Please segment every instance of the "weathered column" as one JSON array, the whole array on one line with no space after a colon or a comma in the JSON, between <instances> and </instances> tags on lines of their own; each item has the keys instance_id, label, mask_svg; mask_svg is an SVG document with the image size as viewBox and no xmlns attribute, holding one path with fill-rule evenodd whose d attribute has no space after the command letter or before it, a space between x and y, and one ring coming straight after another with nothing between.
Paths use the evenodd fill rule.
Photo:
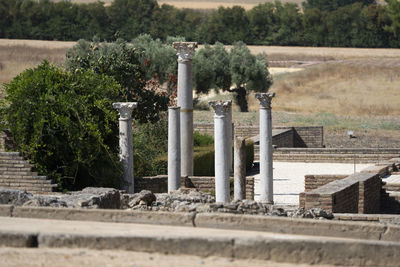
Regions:
<instances>
[{"instance_id":1,"label":"weathered column","mask_svg":"<svg viewBox=\"0 0 400 267\"><path fill-rule=\"evenodd\" d=\"M137 102L119 102L117 103L113 103L113 108L117 109L120 115L119 122L119 138L120 152L120 161L123 167L124 172L123 177L123 182L122 189L129 193L134 193L134 177L133 154L132 126L132 113L133 109L137 107Z\"/></svg>"},{"instance_id":2,"label":"weathered column","mask_svg":"<svg viewBox=\"0 0 400 267\"><path fill-rule=\"evenodd\" d=\"M172 191L178 190L180 188L181 178L181 152L180 145L181 147L180 140L180 107L169 107L168 112L168 194Z\"/></svg>"},{"instance_id":3,"label":"weathered column","mask_svg":"<svg viewBox=\"0 0 400 267\"><path fill-rule=\"evenodd\" d=\"M229 164L228 155L227 149L232 149L229 145L227 134L228 122L227 116L231 108L232 102L230 101L209 101L210 106L215 110L214 119L214 138L215 160L215 186L216 202L230 202L229 177L229 171L230 169L228 165Z\"/></svg>"},{"instance_id":4,"label":"weathered column","mask_svg":"<svg viewBox=\"0 0 400 267\"><path fill-rule=\"evenodd\" d=\"M181 145L181 176L193 176L193 107L192 64L192 59L197 43L195 42L174 42L173 47L177 50L178 60L178 82L177 86L178 96L178 104L181 108L180 113L181 113L180 117Z\"/></svg>"},{"instance_id":5,"label":"weathered column","mask_svg":"<svg viewBox=\"0 0 400 267\"><path fill-rule=\"evenodd\" d=\"M246 152L245 139L241 137L235 137L234 144L234 200L242 200L246 198Z\"/></svg>"},{"instance_id":6,"label":"weathered column","mask_svg":"<svg viewBox=\"0 0 400 267\"><path fill-rule=\"evenodd\" d=\"M272 129L271 106L271 101L275 94L276 93L258 93L254 96L260 101L260 132L259 136L260 142L260 182L261 194L260 198L261 202L273 204L273 162L272 139Z\"/></svg>"},{"instance_id":7,"label":"weathered column","mask_svg":"<svg viewBox=\"0 0 400 267\"><path fill-rule=\"evenodd\" d=\"M232 161L232 141L233 137L232 118L232 108L231 108L228 113L227 118L228 129L227 130L228 146L231 148L227 150L228 156L227 154L228 159L229 163L228 161L229 173L231 174L233 170Z\"/></svg>"}]
</instances>

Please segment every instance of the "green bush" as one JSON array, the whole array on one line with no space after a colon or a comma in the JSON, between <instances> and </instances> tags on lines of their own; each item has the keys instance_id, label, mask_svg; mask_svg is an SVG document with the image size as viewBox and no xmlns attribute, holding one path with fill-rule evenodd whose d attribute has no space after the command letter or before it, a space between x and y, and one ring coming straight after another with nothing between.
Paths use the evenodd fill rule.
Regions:
<instances>
[{"instance_id":1,"label":"green bush","mask_svg":"<svg viewBox=\"0 0 400 267\"><path fill-rule=\"evenodd\" d=\"M208 146L213 144L214 142L213 137L207 134L205 134L195 131L194 134L194 146Z\"/></svg>"},{"instance_id":2,"label":"green bush","mask_svg":"<svg viewBox=\"0 0 400 267\"><path fill-rule=\"evenodd\" d=\"M117 111L112 107L112 103L119 99L120 86L112 77L83 70L71 73L50 65L48 62L44 62L34 69L28 69L13 79L10 84L5 84L6 97L1 103L2 128L10 128L19 151L25 154L35 165L39 173L47 175L59 183L60 189L79 189L86 186L97 186L120 187L121 170L118 158L118 118Z\"/></svg>"},{"instance_id":3,"label":"green bush","mask_svg":"<svg viewBox=\"0 0 400 267\"><path fill-rule=\"evenodd\" d=\"M153 123L146 123L142 124L138 123L134 123L133 132L133 140L134 162L134 172L136 176L150 176L157 175L162 167L159 166L158 158L166 155L168 148L168 142L167 138L168 132L168 122L166 118L162 118L158 121Z\"/></svg>"}]
</instances>

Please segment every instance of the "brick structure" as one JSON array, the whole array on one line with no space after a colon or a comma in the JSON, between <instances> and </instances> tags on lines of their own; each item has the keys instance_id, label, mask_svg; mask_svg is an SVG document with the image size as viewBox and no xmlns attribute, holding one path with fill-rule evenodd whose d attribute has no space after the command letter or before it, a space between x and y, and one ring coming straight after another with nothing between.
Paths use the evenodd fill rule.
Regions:
<instances>
[{"instance_id":1,"label":"brick structure","mask_svg":"<svg viewBox=\"0 0 400 267\"><path fill-rule=\"evenodd\" d=\"M299 198L300 206L306 209L315 208L321 208L331 212L342 213L378 213L380 209L381 183L381 179L379 173L365 172L359 172L341 179L335 180L320 187L306 192L300 193Z\"/></svg>"},{"instance_id":2,"label":"brick structure","mask_svg":"<svg viewBox=\"0 0 400 267\"><path fill-rule=\"evenodd\" d=\"M314 147L319 148L323 147L323 126L297 127L279 127L273 127L273 144L279 147L303 147L312 148ZM253 137L259 135L259 126L234 126L234 132L236 136L244 137L246 138ZM214 125L210 123L195 123L194 126L194 130L199 132L208 134L213 136L214 130ZM282 133L286 133L283 136ZM285 131L278 131L283 130Z\"/></svg>"},{"instance_id":3,"label":"brick structure","mask_svg":"<svg viewBox=\"0 0 400 267\"><path fill-rule=\"evenodd\" d=\"M318 188L324 185L334 181L342 179L347 177L349 175L305 175L305 192L309 192L310 191Z\"/></svg>"},{"instance_id":4,"label":"brick structure","mask_svg":"<svg viewBox=\"0 0 400 267\"><path fill-rule=\"evenodd\" d=\"M168 185L168 177L165 175L158 175L160 176L148 177L135 177L135 191L139 192L142 190L149 190L155 193L167 193ZM191 177L182 177L181 182L182 187L192 188L196 188L200 191L205 192L215 192L215 182L214 177L208 177L195 176ZM246 177L246 199L254 199L254 178L250 177Z\"/></svg>"}]
</instances>

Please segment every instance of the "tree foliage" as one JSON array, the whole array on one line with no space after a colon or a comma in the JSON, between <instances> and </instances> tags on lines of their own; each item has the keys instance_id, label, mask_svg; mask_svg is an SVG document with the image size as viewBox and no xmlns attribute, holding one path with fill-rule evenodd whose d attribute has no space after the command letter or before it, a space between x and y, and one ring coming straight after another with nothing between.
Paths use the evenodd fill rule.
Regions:
<instances>
[{"instance_id":1,"label":"tree foliage","mask_svg":"<svg viewBox=\"0 0 400 267\"><path fill-rule=\"evenodd\" d=\"M198 93L207 93L211 89L234 92L236 99L241 111L248 111L247 100L248 91L267 92L272 83L267 67L267 63L265 55L252 55L246 45L242 42L238 42L234 44L229 54L221 43L217 43L214 47L207 45L196 53L193 62L194 84ZM235 87L231 88L232 84Z\"/></svg>"},{"instance_id":2,"label":"tree foliage","mask_svg":"<svg viewBox=\"0 0 400 267\"><path fill-rule=\"evenodd\" d=\"M119 187L121 171L118 160L118 124L117 113L112 107L112 103L119 99L121 87L114 79L103 74L97 74L91 70L79 70L73 73L51 66L48 62L44 62L34 69L28 69L13 79L11 83L5 85L6 97L2 102L1 111L4 127L10 128L19 151L29 157L40 173L47 174L61 185L65 189L77 189L91 185L115 187Z\"/></svg>"},{"instance_id":3,"label":"tree foliage","mask_svg":"<svg viewBox=\"0 0 400 267\"><path fill-rule=\"evenodd\" d=\"M138 106L133 112L133 117L137 119L141 122L154 121L158 121L160 111L167 110L168 98L159 94L151 88L145 88L146 82L144 68L140 62L140 56L136 49L130 44L122 40L118 40L112 43L89 42L81 39L74 47L67 52L66 66L68 70L73 71L85 70L89 69L99 74L104 74L114 77L117 82L125 89L120 92L118 101L138 102Z\"/></svg>"},{"instance_id":4,"label":"tree foliage","mask_svg":"<svg viewBox=\"0 0 400 267\"><path fill-rule=\"evenodd\" d=\"M164 41L170 36L183 36L186 40L212 44L219 42L226 44L242 41L248 44L267 45L330 46L383 47L400 47L399 32L399 0L387 0L387 5L376 4L374 0L308 0L304 2L302 11L295 3L282 3L278 1L260 4L248 11L238 6L208 11L189 9L178 9L167 4L160 5L154 0L115 0L109 6L99 2L87 4L74 4L69 1L31 0L1 0L0 5L0 38L14 38L56 40L68 40L89 39L96 36L102 40L114 41L120 38L131 40L142 34L150 34L152 38Z\"/></svg>"}]
</instances>

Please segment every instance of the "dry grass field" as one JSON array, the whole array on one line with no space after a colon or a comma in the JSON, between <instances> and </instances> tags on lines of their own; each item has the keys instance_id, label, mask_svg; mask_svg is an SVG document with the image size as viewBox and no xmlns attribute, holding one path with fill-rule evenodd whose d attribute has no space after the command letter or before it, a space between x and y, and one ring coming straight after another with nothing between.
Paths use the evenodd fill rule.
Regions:
<instances>
[{"instance_id":1,"label":"dry grass field","mask_svg":"<svg viewBox=\"0 0 400 267\"><path fill-rule=\"evenodd\" d=\"M328 136L345 135L347 129L354 129L364 135L378 137L400 144L400 49L370 49L336 48L284 47L270 47L250 46L251 51L255 53L265 52L269 60L274 82L271 91L276 92L276 97L273 102L273 117L275 125L325 125L326 133L332 133ZM67 49L73 46L74 42L39 41L21 40L8 40L0 39L0 87L24 70L35 66L45 59L56 64L62 64ZM235 107L234 121L238 124L257 124L259 106L252 93L248 96L250 112L246 113L236 112L239 108ZM195 121L211 122L213 118L211 111L195 111ZM203 98L203 106L208 106L205 100L214 99L233 99L233 95L225 94L220 94Z\"/></svg>"}]
</instances>

